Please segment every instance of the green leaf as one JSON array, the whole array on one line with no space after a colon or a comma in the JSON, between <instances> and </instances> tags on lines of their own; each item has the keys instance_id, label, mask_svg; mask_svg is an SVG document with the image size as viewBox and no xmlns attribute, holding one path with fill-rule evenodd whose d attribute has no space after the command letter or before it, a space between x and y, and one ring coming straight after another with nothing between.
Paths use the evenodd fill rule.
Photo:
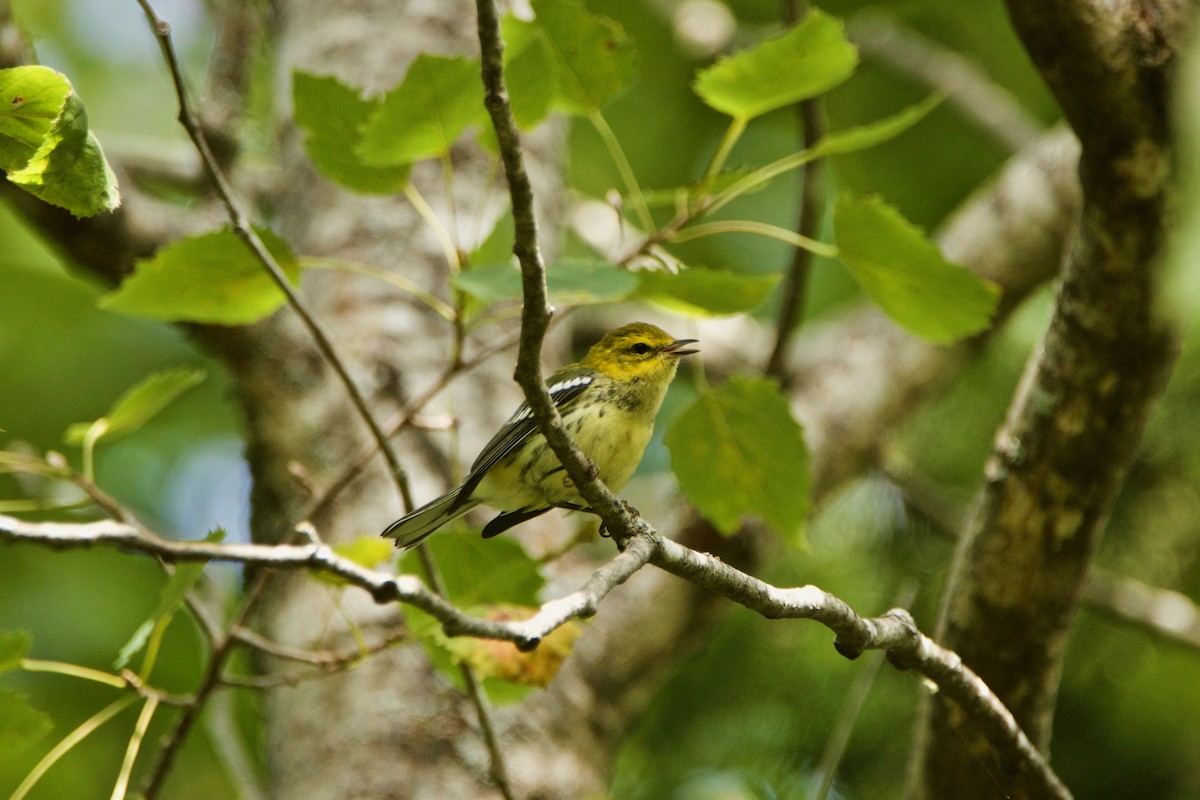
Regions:
<instances>
[{"instance_id":1,"label":"green leaf","mask_svg":"<svg viewBox=\"0 0 1200 800\"><path fill-rule=\"evenodd\" d=\"M65 76L44 66L26 66L0 70L0 168L7 172L19 170L39 161L44 169L46 156L61 139L61 132L55 136L56 122L62 113L72 89L70 83Z\"/></svg>"},{"instance_id":2,"label":"green leaf","mask_svg":"<svg viewBox=\"0 0 1200 800\"><path fill-rule=\"evenodd\" d=\"M723 533L734 533L745 516L758 516L784 535L796 534L808 513L811 485L808 454L801 427L789 411L787 400L773 381L759 378L735 377L724 387L707 390L677 418L664 437L680 487L693 505Z\"/></svg>"},{"instance_id":3,"label":"green leaf","mask_svg":"<svg viewBox=\"0 0 1200 800\"><path fill-rule=\"evenodd\" d=\"M0 673L12 671L20 668L21 661L26 657L31 647L32 637L27 631L0 631Z\"/></svg>"},{"instance_id":4,"label":"green leaf","mask_svg":"<svg viewBox=\"0 0 1200 800\"><path fill-rule=\"evenodd\" d=\"M377 535L368 535L334 545L333 549L335 553L363 567L373 568L389 560L395 552L394 542Z\"/></svg>"},{"instance_id":5,"label":"green leaf","mask_svg":"<svg viewBox=\"0 0 1200 800\"><path fill-rule=\"evenodd\" d=\"M36 743L53 729L53 723L48 715L31 705L25 695L6 689L0 689L0 754L13 755Z\"/></svg>"},{"instance_id":6,"label":"green leaf","mask_svg":"<svg viewBox=\"0 0 1200 800\"><path fill-rule=\"evenodd\" d=\"M453 528L428 539L426 543L443 572L449 599L467 612L490 616L492 604L535 606L544 583L536 564L514 539L503 537L485 540L476 532ZM422 644L435 668L456 686L463 688L462 677L458 664L465 660L475 662L475 658L443 633L440 622L415 608L406 607L405 614L410 634ZM529 690L485 675L484 685L491 699L498 702L516 702L526 695ZM418 554L410 551L400 562L401 571L410 572L417 568ZM506 644L501 650L516 656L514 647Z\"/></svg>"},{"instance_id":7,"label":"green leaf","mask_svg":"<svg viewBox=\"0 0 1200 800\"><path fill-rule=\"evenodd\" d=\"M0 163L10 181L46 202L66 209L76 216L90 216L116 207L121 203L116 179L105 159L99 143L88 128L86 111L65 77L45 67L31 66L0 71Z\"/></svg>"},{"instance_id":8,"label":"green leaf","mask_svg":"<svg viewBox=\"0 0 1200 800\"><path fill-rule=\"evenodd\" d=\"M475 532L463 532L461 528L453 528L427 539L427 545L441 568L449 599L461 607L495 603L506 603L522 605L538 605L538 595L544 584L536 563L514 539L502 537L484 540ZM410 552L401 561L401 570L412 571L416 564L417 554Z\"/></svg>"},{"instance_id":9,"label":"green leaf","mask_svg":"<svg viewBox=\"0 0 1200 800\"><path fill-rule=\"evenodd\" d=\"M737 119L746 120L823 93L847 79L853 73L858 61L857 49L846 40L843 22L814 9L802 22L783 34L718 60L714 65L698 73L693 88L707 105Z\"/></svg>"},{"instance_id":10,"label":"green leaf","mask_svg":"<svg viewBox=\"0 0 1200 800\"><path fill-rule=\"evenodd\" d=\"M552 301L561 305L584 305L617 302L630 296L638 286L638 279L635 274L602 260L568 259L549 265L546 270L547 286ZM519 268L512 264L499 264L491 266L474 268L460 273L453 278L456 288L485 303L520 297L522 293L521 274Z\"/></svg>"},{"instance_id":11,"label":"green leaf","mask_svg":"<svg viewBox=\"0 0 1200 800\"><path fill-rule=\"evenodd\" d=\"M555 101L561 94L557 62L541 26L534 22L521 20L510 13L502 19L502 36L505 43L505 78L514 119L522 130L531 130L551 113Z\"/></svg>"},{"instance_id":12,"label":"green leaf","mask_svg":"<svg viewBox=\"0 0 1200 800\"><path fill-rule=\"evenodd\" d=\"M924 100L883 119L826 135L811 148L810 155L812 159L835 155L840 155L873 147L891 140L911 128L943 102L945 95L939 92L931 95Z\"/></svg>"},{"instance_id":13,"label":"green leaf","mask_svg":"<svg viewBox=\"0 0 1200 800\"><path fill-rule=\"evenodd\" d=\"M155 626L172 618L184 604L186 595L199 580L207 563L206 561L190 561L177 563L173 573L161 591L158 604L150 616L135 631L128 642L121 648L114 664L115 669L124 668L134 656L145 647ZM203 541L208 542L219 542L225 538L225 530L218 528L211 532Z\"/></svg>"},{"instance_id":14,"label":"green leaf","mask_svg":"<svg viewBox=\"0 0 1200 800\"><path fill-rule=\"evenodd\" d=\"M114 404L104 418L105 423L103 436L111 440L137 430L159 413L185 391L203 381L205 377L205 371L192 367L181 367L152 374L125 392ZM81 444L95 423L91 422L74 423L68 428L65 439L68 444Z\"/></svg>"},{"instance_id":15,"label":"green leaf","mask_svg":"<svg viewBox=\"0 0 1200 800\"><path fill-rule=\"evenodd\" d=\"M689 314L710 315L724 315L747 312L759 306L767 297L779 280L779 275L754 275L724 270L704 268L691 268L675 273L646 270L636 273L639 281L637 296L669 309Z\"/></svg>"},{"instance_id":16,"label":"green leaf","mask_svg":"<svg viewBox=\"0 0 1200 800\"><path fill-rule=\"evenodd\" d=\"M861 287L896 322L914 334L937 343L948 343L988 328L1000 296L999 287L944 259L937 247L896 209L876 197L858 198L843 195L835 205L833 224L842 262Z\"/></svg>"},{"instance_id":17,"label":"green leaf","mask_svg":"<svg viewBox=\"0 0 1200 800\"><path fill-rule=\"evenodd\" d=\"M181 239L160 249L152 259L139 261L134 272L116 290L100 298L100 306L129 315L169 321L184 321L224 325L250 324L269 315L286 302L286 298L248 248L231 229ZM293 284L298 282L300 267L287 245L268 228L255 228L265 245Z\"/></svg>"},{"instance_id":18,"label":"green leaf","mask_svg":"<svg viewBox=\"0 0 1200 800\"><path fill-rule=\"evenodd\" d=\"M362 138L356 149L359 156L368 164L399 166L446 153L469 125L486 123L487 119L478 59L452 58L420 54L409 68L402 83L385 95L378 110L362 130Z\"/></svg>"},{"instance_id":19,"label":"green leaf","mask_svg":"<svg viewBox=\"0 0 1200 800\"><path fill-rule=\"evenodd\" d=\"M468 256L466 260L469 269L481 267L516 263L513 249L515 238L514 222L511 208L507 208L497 219L490 233Z\"/></svg>"},{"instance_id":20,"label":"green leaf","mask_svg":"<svg viewBox=\"0 0 1200 800\"><path fill-rule=\"evenodd\" d=\"M343 83L333 76L318 76L298 70L293 72L293 100L295 123L305 132L304 147L310 159L323 175L357 192L369 194L390 194L398 191L408 182L409 166L376 166L365 163L357 152L363 128L383 104L380 100L364 98L359 91Z\"/></svg>"},{"instance_id":21,"label":"green leaf","mask_svg":"<svg viewBox=\"0 0 1200 800\"><path fill-rule=\"evenodd\" d=\"M530 127L553 109L571 115L588 115L596 112L624 91L637 72L637 53L632 41L619 24L609 18L590 13L580 0L533 0L534 20L529 22L513 19L506 20L505 33L517 45L508 74L514 99L514 113L523 127Z\"/></svg>"}]
</instances>

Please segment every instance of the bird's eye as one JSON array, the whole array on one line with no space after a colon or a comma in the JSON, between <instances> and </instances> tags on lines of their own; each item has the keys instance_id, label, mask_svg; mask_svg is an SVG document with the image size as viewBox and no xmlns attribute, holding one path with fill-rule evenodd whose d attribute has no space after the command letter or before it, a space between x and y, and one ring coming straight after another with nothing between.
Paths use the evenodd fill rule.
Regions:
<instances>
[{"instance_id":1,"label":"bird's eye","mask_svg":"<svg viewBox=\"0 0 1200 800\"><path fill-rule=\"evenodd\" d=\"M629 347L629 351L635 354L642 355L649 354L652 350L651 346L644 342L637 342Z\"/></svg>"}]
</instances>

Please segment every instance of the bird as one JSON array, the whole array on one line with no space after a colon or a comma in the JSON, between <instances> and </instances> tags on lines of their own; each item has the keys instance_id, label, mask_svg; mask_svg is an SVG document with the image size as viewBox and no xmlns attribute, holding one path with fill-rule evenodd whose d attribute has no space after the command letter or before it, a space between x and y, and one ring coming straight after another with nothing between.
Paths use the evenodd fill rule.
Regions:
<instances>
[{"instance_id":1,"label":"bird","mask_svg":"<svg viewBox=\"0 0 1200 800\"><path fill-rule=\"evenodd\" d=\"M575 444L595 463L600 479L615 493L624 488L641 461L653 431L654 421L682 357L698 352L696 339L677 339L652 323L635 322L607 331L580 361L557 370L546 381L549 394ZM587 505L544 438L527 403L522 403L479 453L462 484L389 525L380 535L396 540L397 548L411 549L446 524L482 504L502 512L483 527L482 536L487 539L555 508L587 512Z\"/></svg>"}]
</instances>

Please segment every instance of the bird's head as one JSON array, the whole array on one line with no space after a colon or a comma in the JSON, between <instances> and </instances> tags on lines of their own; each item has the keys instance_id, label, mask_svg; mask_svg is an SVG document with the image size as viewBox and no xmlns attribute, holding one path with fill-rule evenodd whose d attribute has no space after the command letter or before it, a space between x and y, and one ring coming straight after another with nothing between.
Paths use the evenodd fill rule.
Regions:
<instances>
[{"instance_id":1,"label":"bird's head","mask_svg":"<svg viewBox=\"0 0 1200 800\"><path fill-rule=\"evenodd\" d=\"M674 374L680 358L699 351L686 346L698 341L694 339L676 339L657 326L642 322L635 322L607 332L597 343L590 348L582 364L617 380L651 379L664 376L668 378Z\"/></svg>"}]
</instances>

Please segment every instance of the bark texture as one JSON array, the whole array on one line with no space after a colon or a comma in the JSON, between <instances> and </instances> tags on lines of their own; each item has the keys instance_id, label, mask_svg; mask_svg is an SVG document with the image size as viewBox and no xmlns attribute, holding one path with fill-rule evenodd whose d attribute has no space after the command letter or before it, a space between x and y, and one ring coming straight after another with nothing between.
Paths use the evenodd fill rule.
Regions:
<instances>
[{"instance_id":1,"label":"bark texture","mask_svg":"<svg viewBox=\"0 0 1200 800\"><path fill-rule=\"evenodd\" d=\"M1099 535L1175 357L1175 338L1158 314L1156 262L1165 236L1170 150L1167 116L1167 79L1173 51L1167 41L1177 30L1178 14L1171 4L1066 2L1050 4L1013 0L1008 4L1014 25L1082 143L1080 170L1083 200L1079 224L1067 250L1050 327L1028 365L986 469L985 482L958 548L940 617L936 640L957 652L1002 699L1037 746L1047 749L1066 637ZM1014 764L999 763L977 733L963 724L962 710L934 697L919 737L913 794L924 797L1040 796Z\"/></svg>"}]
</instances>

